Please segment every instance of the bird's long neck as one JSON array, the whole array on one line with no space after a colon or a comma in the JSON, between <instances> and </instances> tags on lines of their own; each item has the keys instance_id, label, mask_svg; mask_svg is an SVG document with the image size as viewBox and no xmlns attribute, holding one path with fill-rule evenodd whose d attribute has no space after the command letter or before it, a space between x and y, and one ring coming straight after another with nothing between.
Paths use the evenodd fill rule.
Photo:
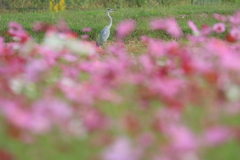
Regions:
<instances>
[{"instance_id":1,"label":"bird's long neck","mask_svg":"<svg viewBox=\"0 0 240 160\"><path fill-rule=\"evenodd\" d=\"M110 21L108 26L106 26L110 29L112 25L112 19L109 13L110 12L107 12L107 16L108 16Z\"/></svg>"}]
</instances>

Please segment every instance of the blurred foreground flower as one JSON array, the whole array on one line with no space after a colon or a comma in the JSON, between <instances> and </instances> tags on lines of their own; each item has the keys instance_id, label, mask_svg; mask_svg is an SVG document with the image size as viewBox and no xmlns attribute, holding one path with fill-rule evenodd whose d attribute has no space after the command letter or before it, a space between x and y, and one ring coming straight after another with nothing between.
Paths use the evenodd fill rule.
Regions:
<instances>
[{"instance_id":1,"label":"blurred foreground flower","mask_svg":"<svg viewBox=\"0 0 240 160\"><path fill-rule=\"evenodd\" d=\"M225 31L225 25L222 23L216 23L215 25L214 23L213 30L214 31L217 33L221 33Z\"/></svg>"},{"instance_id":2,"label":"blurred foreground flower","mask_svg":"<svg viewBox=\"0 0 240 160\"><path fill-rule=\"evenodd\" d=\"M55 136L63 139L63 143L72 138L80 138L87 150L91 151L93 159L116 160L140 160L144 159L161 160L199 160L208 155L209 148L221 146L225 147L227 143L239 143L239 126L230 124L235 123L240 112L240 80L240 28L240 11L231 16L214 15L215 19L221 21L212 26L204 25L198 29L192 20L187 23L193 34L184 36L175 19L160 19L152 20L149 25L152 30L164 30L171 36L175 38L186 38L183 45L181 41L165 41L160 39L142 36L143 52L133 56L122 40L135 29L136 21L128 20L119 23L116 34L117 40L100 53L94 42L88 41L85 34L80 40L77 35L71 31L64 21L59 21L56 26L37 22L32 28L36 31L42 31L46 33L39 44L17 23L13 22L9 23L9 35L13 38L8 42L4 42L4 38L0 37L0 116L2 128L1 132L5 132L8 137L17 139L25 143L34 143L40 135ZM213 36L217 34L226 35L226 38L220 39ZM84 28L82 32L89 32L90 28ZM0 156L7 153L0 151Z\"/></svg>"},{"instance_id":3,"label":"blurred foreground flower","mask_svg":"<svg viewBox=\"0 0 240 160\"><path fill-rule=\"evenodd\" d=\"M171 18L167 19L156 19L151 21L149 25L150 27L150 29L155 30L163 30L167 32L169 34L175 38L180 38L182 34L182 31L175 19L170 19Z\"/></svg>"},{"instance_id":4,"label":"blurred foreground flower","mask_svg":"<svg viewBox=\"0 0 240 160\"><path fill-rule=\"evenodd\" d=\"M126 20L121 22L117 25L116 30L116 34L118 38L123 38L128 35L135 29L136 23L134 20Z\"/></svg>"},{"instance_id":5,"label":"blurred foreground flower","mask_svg":"<svg viewBox=\"0 0 240 160\"><path fill-rule=\"evenodd\" d=\"M106 149L106 150L103 155L103 159L106 160L139 160L140 158L140 153L142 152L135 147L131 146L130 142L131 141L125 138L119 138L118 140L117 138L113 145Z\"/></svg>"}]
</instances>

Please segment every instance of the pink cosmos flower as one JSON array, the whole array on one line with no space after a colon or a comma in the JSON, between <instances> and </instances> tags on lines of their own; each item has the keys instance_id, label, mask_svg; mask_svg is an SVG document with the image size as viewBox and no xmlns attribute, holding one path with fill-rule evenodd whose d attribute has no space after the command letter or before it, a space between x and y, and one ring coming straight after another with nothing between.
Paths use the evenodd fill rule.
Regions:
<instances>
[{"instance_id":1,"label":"pink cosmos flower","mask_svg":"<svg viewBox=\"0 0 240 160\"><path fill-rule=\"evenodd\" d=\"M217 23L213 25L213 31L217 33L221 33L225 31L225 25L222 23Z\"/></svg>"},{"instance_id":2,"label":"pink cosmos flower","mask_svg":"<svg viewBox=\"0 0 240 160\"><path fill-rule=\"evenodd\" d=\"M229 16L229 22L233 25L239 25L240 23L240 11L238 11L233 14L235 15Z\"/></svg>"},{"instance_id":3,"label":"pink cosmos flower","mask_svg":"<svg viewBox=\"0 0 240 160\"><path fill-rule=\"evenodd\" d=\"M34 133L40 134L41 133L45 133L50 130L53 125L56 125L61 127L64 128L67 123L71 118L73 116L73 112L71 107L69 106L64 102L60 100L47 97L49 98L43 99L41 99L37 101L32 105L31 116L32 116L31 119L29 129Z\"/></svg>"},{"instance_id":4,"label":"pink cosmos flower","mask_svg":"<svg viewBox=\"0 0 240 160\"><path fill-rule=\"evenodd\" d=\"M57 31L63 33L67 33L71 32L71 31L67 24L63 19L59 19L56 26Z\"/></svg>"},{"instance_id":5,"label":"pink cosmos flower","mask_svg":"<svg viewBox=\"0 0 240 160\"><path fill-rule=\"evenodd\" d=\"M183 81L176 79L160 78L162 79L156 78L155 77L151 79L148 87L150 88L150 90L155 92L156 93L166 97L173 97L178 93L179 93L181 88L183 85Z\"/></svg>"},{"instance_id":6,"label":"pink cosmos flower","mask_svg":"<svg viewBox=\"0 0 240 160\"><path fill-rule=\"evenodd\" d=\"M240 31L237 27L233 27L230 31L230 35L231 35L233 39L240 40Z\"/></svg>"},{"instance_id":7,"label":"pink cosmos flower","mask_svg":"<svg viewBox=\"0 0 240 160\"><path fill-rule=\"evenodd\" d=\"M218 127L212 127L206 130L203 135L203 140L202 142L207 145L214 146L218 145L226 141L232 137L231 134L230 130L226 128L217 126Z\"/></svg>"},{"instance_id":8,"label":"pink cosmos flower","mask_svg":"<svg viewBox=\"0 0 240 160\"><path fill-rule=\"evenodd\" d=\"M4 51L4 38L0 37L0 55L2 55Z\"/></svg>"},{"instance_id":9,"label":"pink cosmos flower","mask_svg":"<svg viewBox=\"0 0 240 160\"><path fill-rule=\"evenodd\" d=\"M91 28L84 28L83 27L82 32L90 32L91 30Z\"/></svg>"},{"instance_id":10,"label":"pink cosmos flower","mask_svg":"<svg viewBox=\"0 0 240 160\"><path fill-rule=\"evenodd\" d=\"M39 47L41 46L37 47L37 49L40 55L43 56L43 60L45 60L47 65L54 65L52 64L56 63L56 59L60 56L59 52L58 54L57 51L55 51L49 47Z\"/></svg>"},{"instance_id":11,"label":"pink cosmos flower","mask_svg":"<svg viewBox=\"0 0 240 160\"><path fill-rule=\"evenodd\" d=\"M21 25L15 22L9 22L9 33L11 34L12 33L13 34L19 32L17 31L21 32L25 32L24 31Z\"/></svg>"},{"instance_id":12,"label":"pink cosmos flower","mask_svg":"<svg viewBox=\"0 0 240 160\"><path fill-rule=\"evenodd\" d=\"M148 53L154 56L155 57L163 56L166 52L165 46L163 42L159 40L150 39L148 43Z\"/></svg>"},{"instance_id":13,"label":"pink cosmos flower","mask_svg":"<svg viewBox=\"0 0 240 160\"><path fill-rule=\"evenodd\" d=\"M136 23L134 20L126 20L121 22L117 25L116 29L116 33L117 37L122 38L123 38L128 35L135 29Z\"/></svg>"},{"instance_id":14,"label":"pink cosmos flower","mask_svg":"<svg viewBox=\"0 0 240 160\"><path fill-rule=\"evenodd\" d=\"M105 119L102 114L101 114L96 110L90 110L83 114L82 121L85 128L89 131L93 131L99 129L103 127L105 123Z\"/></svg>"},{"instance_id":15,"label":"pink cosmos flower","mask_svg":"<svg viewBox=\"0 0 240 160\"><path fill-rule=\"evenodd\" d=\"M22 129L27 129L29 127L29 123L31 119L31 117L30 113L22 109L20 105L19 106L16 102L6 101L1 101L0 106L0 110L4 115L9 122L14 125Z\"/></svg>"},{"instance_id":16,"label":"pink cosmos flower","mask_svg":"<svg viewBox=\"0 0 240 160\"><path fill-rule=\"evenodd\" d=\"M196 26L193 21L188 21L188 25L192 31L193 33L193 35L198 36L200 35L200 32Z\"/></svg>"},{"instance_id":17,"label":"pink cosmos flower","mask_svg":"<svg viewBox=\"0 0 240 160\"><path fill-rule=\"evenodd\" d=\"M216 18L216 20L224 22L227 21L227 17L223 15L217 14L219 13L214 13L213 16L215 20Z\"/></svg>"},{"instance_id":18,"label":"pink cosmos flower","mask_svg":"<svg viewBox=\"0 0 240 160\"><path fill-rule=\"evenodd\" d=\"M237 102L228 103L230 104L226 107L225 112L230 115L232 116L237 115L240 113L240 102L237 101ZM234 95L240 94L238 93L234 93ZM237 90L239 89L237 88L236 88Z\"/></svg>"},{"instance_id":19,"label":"pink cosmos flower","mask_svg":"<svg viewBox=\"0 0 240 160\"><path fill-rule=\"evenodd\" d=\"M213 54L220 58L219 59L220 66L224 67L224 69L234 70L239 71L240 66L239 59L240 59L239 55L237 55L235 51L230 49L229 45L228 45L222 41L215 39L211 39L213 40L209 41L207 45L206 45L208 50Z\"/></svg>"},{"instance_id":20,"label":"pink cosmos flower","mask_svg":"<svg viewBox=\"0 0 240 160\"><path fill-rule=\"evenodd\" d=\"M150 38L146 36L141 36L140 38L143 43L148 43L148 42Z\"/></svg>"},{"instance_id":21,"label":"pink cosmos flower","mask_svg":"<svg viewBox=\"0 0 240 160\"><path fill-rule=\"evenodd\" d=\"M86 35L82 35L81 38L83 39L87 39L89 36L85 34Z\"/></svg>"},{"instance_id":22,"label":"pink cosmos flower","mask_svg":"<svg viewBox=\"0 0 240 160\"><path fill-rule=\"evenodd\" d=\"M73 54L67 53L68 54L64 54L62 57L63 59L69 62L76 62L78 58L77 57L77 56Z\"/></svg>"},{"instance_id":23,"label":"pink cosmos flower","mask_svg":"<svg viewBox=\"0 0 240 160\"><path fill-rule=\"evenodd\" d=\"M21 25L15 22L10 22L9 24L9 28L8 32L10 35L15 41L20 41L18 42L23 43L27 41L30 37L24 30Z\"/></svg>"},{"instance_id":24,"label":"pink cosmos flower","mask_svg":"<svg viewBox=\"0 0 240 160\"><path fill-rule=\"evenodd\" d=\"M139 61L141 65L146 72L151 72L154 67L154 64L150 57L148 55L144 54L145 55L141 55L139 58Z\"/></svg>"},{"instance_id":25,"label":"pink cosmos flower","mask_svg":"<svg viewBox=\"0 0 240 160\"><path fill-rule=\"evenodd\" d=\"M41 73L47 69L48 67L48 66L45 60L41 59L37 60L33 60L26 65L25 72L25 76L27 80L33 81L37 81L39 79L40 75L40 73Z\"/></svg>"},{"instance_id":26,"label":"pink cosmos flower","mask_svg":"<svg viewBox=\"0 0 240 160\"><path fill-rule=\"evenodd\" d=\"M201 28L201 35L205 36L209 35L212 31L212 27L208 25L204 24L206 25L202 25Z\"/></svg>"},{"instance_id":27,"label":"pink cosmos flower","mask_svg":"<svg viewBox=\"0 0 240 160\"><path fill-rule=\"evenodd\" d=\"M62 81L61 79L58 85L59 89L63 92L64 96L71 101L77 102L81 104L88 105L92 105L94 102L94 98L91 92L89 91L92 91L90 87L91 87L88 83L86 84L80 84L73 82L75 81L69 80L63 79ZM80 95L82 96L79 96Z\"/></svg>"},{"instance_id":28,"label":"pink cosmos flower","mask_svg":"<svg viewBox=\"0 0 240 160\"><path fill-rule=\"evenodd\" d=\"M87 40L80 40L70 36L72 34L64 23L60 23L56 26L41 25L35 26L37 30L48 31L43 43L24 43L28 36L20 25L11 22L9 33L17 41L9 43L0 38L0 109L1 125L9 125L11 131L26 137L36 134L46 134L53 129L57 131L66 131L64 136L75 134L79 136L88 131L85 141L90 143L103 137L110 136L100 143L108 146L93 146L104 150L101 156L102 160L138 160L142 159L167 160L194 160L199 159L196 154L204 152L207 148L225 144L229 140L238 140L239 129L226 123L222 126L222 117L227 120L240 113L239 97L240 47L238 40L240 40L240 12L236 12L226 23L229 27L228 42L215 37L209 34L213 31L219 33L225 32L225 27L222 21L227 17L214 16L221 21L212 27L204 24L199 31L193 22L189 21L188 24L195 36L191 36L186 43L165 41L144 36L140 37L144 45L140 47L147 52L139 55L132 54L131 50L140 52L138 48L125 46L124 41L118 41L109 47L104 55L96 55L96 46ZM151 23L152 29L161 29L176 37L181 35L176 23L168 19L156 21ZM196 135L187 121L189 116L191 120L199 120L199 117L192 116L192 110L199 112L193 106L200 106L203 123ZM119 24L120 31L116 38L123 38L133 31L135 25L135 21L125 22ZM39 93L32 97L28 91L31 86L27 80L34 81ZM104 105L110 106L114 111L119 112L115 118ZM120 134L129 135L129 139L125 137L116 137ZM132 112L135 116L125 117L123 116ZM210 122L215 126L203 127ZM160 135L164 140L157 141ZM85 56L79 56L82 52ZM116 135L111 133L117 131ZM141 107L142 104L148 107ZM125 123L121 123L123 118ZM88 149L92 149L90 144ZM93 158L98 156L93 154Z\"/></svg>"},{"instance_id":29,"label":"pink cosmos flower","mask_svg":"<svg viewBox=\"0 0 240 160\"><path fill-rule=\"evenodd\" d=\"M168 126L166 132L167 136L169 136L169 139L171 143L170 145L173 150L173 151L186 152L195 150L197 146L197 141L193 134L189 129L184 126L178 125L179 126L172 125L170 126Z\"/></svg>"},{"instance_id":30,"label":"pink cosmos flower","mask_svg":"<svg viewBox=\"0 0 240 160\"><path fill-rule=\"evenodd\" d=\"M111 146L107 148L103 154L103 159L106 160L139 160L140 158L140 150L131 146L130 140L129 140L126 138L118 138Z\"/></svg>"},{"instance_id":31,"label":"pink cosmos flower","mask_svg":"<svg viewBox=\"0 0 240 160\"><path fill-rule=\"evenodd\" d=\"M36 102L33 107L34 111L35 112L39 114L45 115L46 118L50 118L50 119L55 121L56 122L64 121L69 118L73 115L73 112L70 106L69 106L64 102L60 100L52 98L44 98L46 99L42 99Z\"/></svg>"},{"instance_id":32,"label":"pink cosmos flower","mask_svg":"<svg viewBox=\"0 0 240 160\"><path fill-rule=\"evenodd\" d=\"M32 25L34 26L32 27L35 32L46 31L52 27L50 24L40 22L36 22Z\"/></svg>"},{"instance_id":33,"label":"pink cosmos flower","mask_svg":"<svg viewBox=\"0 0 240 160\"><path fill-rule=\"evenodd\" d=\"M45 134L51 130L52 124L51 120L49 118L42 114L36 113L38 112L33 111L31 114L31 119L29 120L29 124L28 129L31 133L38 134Z\"/></svg>"},{"instance_id":34,"label":"pink cosmos flower","mask_svg":"<svg viewBox=\"0 0 240 160\"><path fill-rule=\"evenodd\" d=\"M182 31L175 19L167 18L169 19L156 19L151 21L149 25L150 27L150 29L155 30L163 30L165 31L172 36L176 38L180 38L181 34L182 36Z\"/></svg>"}]
</instances>

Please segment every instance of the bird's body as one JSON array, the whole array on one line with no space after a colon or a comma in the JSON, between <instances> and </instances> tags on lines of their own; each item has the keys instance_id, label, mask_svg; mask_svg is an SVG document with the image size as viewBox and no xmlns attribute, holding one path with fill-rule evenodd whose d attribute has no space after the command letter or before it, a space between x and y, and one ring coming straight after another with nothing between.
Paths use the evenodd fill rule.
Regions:
<instances>
[{"instance_id":1,"label":"bird's body","mask_svg":"<svg viewBox=\"0 0 240 160\"><path fill-rule=\"evenodd\" d=\"M110 21L109 24L110 25L105 26L101 31L98 36L96 44L98 46L102 45L109 37L110 33L110 29L112 25L112 19L109 13L114 11L116 11L112 9L108 9L107 12L107 16L108 16Z\"/></svg>"},{"instance_id":2,"label":"bird's body","mask_svg":"<svg viewBox=\"0 0 240 160\"><path fill-rule=\"evenodd\" d=\"M106 41L108 38L110 34L110 29L108 29L108 26L107 26L103 28L98 36L97 42L97 46L99 46L103 44L105 41L106 43Z\"/></svg>"}]
</instances>

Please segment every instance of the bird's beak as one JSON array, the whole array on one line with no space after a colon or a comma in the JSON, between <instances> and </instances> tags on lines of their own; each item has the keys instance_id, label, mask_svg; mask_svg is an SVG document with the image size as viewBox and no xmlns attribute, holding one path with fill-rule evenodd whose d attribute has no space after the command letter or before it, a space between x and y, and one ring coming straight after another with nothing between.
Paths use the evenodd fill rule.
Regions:
<instances>
[{"instance_id":1,"label":"bird's beak","mask_svg":"<svg viewBox=\"0 0 240 160\"><path fill-rule=\"evenodd\" d=\"M114 11L118 11L116 10L111 10Z\"/></svg>"}]
</instances>

